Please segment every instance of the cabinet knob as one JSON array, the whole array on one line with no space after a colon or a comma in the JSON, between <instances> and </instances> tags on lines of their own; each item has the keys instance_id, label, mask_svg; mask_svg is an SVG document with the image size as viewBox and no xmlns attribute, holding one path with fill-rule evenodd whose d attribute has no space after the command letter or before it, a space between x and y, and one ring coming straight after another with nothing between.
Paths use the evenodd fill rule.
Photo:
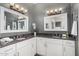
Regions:
<instances>
[{"instance_id":1,"label":"cabinet knob","mask_svg":"<svg viewBox=\"0 0 79 59\"><path fill-rule=\"evenodd\" d=\"M47 44L44 44L45 47L47 47Z\"/></svg>"}]
</instances>

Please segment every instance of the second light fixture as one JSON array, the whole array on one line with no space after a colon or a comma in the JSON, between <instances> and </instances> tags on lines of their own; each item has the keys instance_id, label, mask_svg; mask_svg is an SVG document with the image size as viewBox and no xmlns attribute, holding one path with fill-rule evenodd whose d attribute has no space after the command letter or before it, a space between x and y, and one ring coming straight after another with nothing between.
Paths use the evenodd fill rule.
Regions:
<instances>
[{"instance_id":1,"label":"second light fixture","mask_svg":"<svg viewBox=\"0 0 79 59\"><path fill-rule=\"evenodd\" d=\"M51 9L46 11L46 13L48 16L57 14L61 14L63 10L63 8L58 8L60 9L53 9L55 10Z\"/></svg>"}]
</instances>

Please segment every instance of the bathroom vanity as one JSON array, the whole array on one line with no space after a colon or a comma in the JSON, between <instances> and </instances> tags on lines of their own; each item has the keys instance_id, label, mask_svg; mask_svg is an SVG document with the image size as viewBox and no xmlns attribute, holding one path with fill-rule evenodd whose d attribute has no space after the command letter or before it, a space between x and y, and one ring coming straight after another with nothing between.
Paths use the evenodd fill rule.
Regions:
<instances>
[{"instance_id":1,"label":"bathroom vanity","mask_svg":"<svg viewBox=\"0 0 79 59\"><path fill-rule=\"evenodd\" d=\"M48 33L47 35L42 34L44 35L39 35L41 34L37 35L37 37L32 36L34 35L29 35L29 36L22 40L20 39L22 38L19 38L5 45L0 47L0 55L3 56L11 56L9 55L14 56L35 56L33 55L38 54L44 56L75 56L75 40L71 38L64 38L66 39L61 38L51 37L53 36L47 37ZM19 39L21 40L18 40Z\"/></svg>"}]
</instances>

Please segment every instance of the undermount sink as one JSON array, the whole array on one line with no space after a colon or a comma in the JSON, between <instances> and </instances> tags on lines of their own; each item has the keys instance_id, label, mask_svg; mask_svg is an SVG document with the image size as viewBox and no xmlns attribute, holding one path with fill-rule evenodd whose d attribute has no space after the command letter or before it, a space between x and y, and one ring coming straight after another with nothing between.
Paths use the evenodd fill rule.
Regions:
<instances>
[{"instance_id":1,"label":"undermount sink","mask_svg":"<svg viewBox=\"0 0 79 59\"><path fill-rule=\"evenodd\" d=\"M26 38L18 38L15 40L24 40Z\"/></svg>"},{"instance_id":2,"label":"undermount sink","mask_svg":"<svg viewBox=\"0 0 79 59\"><path fill-rule=\"evenodd\" d=\"M4 46L4 45L8 44L8 43L13 41L14 40L8 37L0 39L0 45Z\"/></svg>"},{"instance_id":3,"label":"undermount sink","mask_svg":"<svg viewBox=\"0 0 79 59\"><path fill-rule=\"evenodd\" d=\"M0 42L0 45L3 46L9 43L10 42L4 41L6 42Z\"/></svg>"}]
</instances>

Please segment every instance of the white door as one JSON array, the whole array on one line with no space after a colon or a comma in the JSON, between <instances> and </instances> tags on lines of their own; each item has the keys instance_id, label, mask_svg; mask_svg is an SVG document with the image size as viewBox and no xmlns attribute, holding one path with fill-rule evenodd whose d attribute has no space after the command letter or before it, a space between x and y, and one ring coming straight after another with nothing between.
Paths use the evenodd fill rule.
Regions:
<instances>
[{"instance_id":1,"label":"white door","mask_svg":"<svg viewBox=\"0 0 79 59\"><path fill-rule=\"evenodd\" d=\"M46 55L46 40L43 38L37 38L37 53L41 55Z\"/></svg>"}]
</instances>

